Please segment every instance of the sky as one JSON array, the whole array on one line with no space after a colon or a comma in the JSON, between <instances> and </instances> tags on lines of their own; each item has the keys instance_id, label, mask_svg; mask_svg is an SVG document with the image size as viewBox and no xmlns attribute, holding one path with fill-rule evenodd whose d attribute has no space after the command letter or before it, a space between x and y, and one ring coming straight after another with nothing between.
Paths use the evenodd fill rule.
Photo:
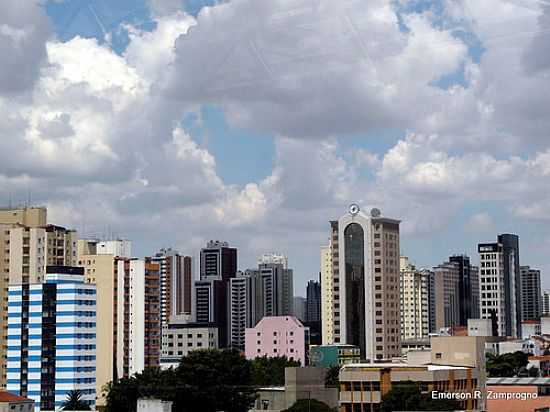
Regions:
<instances>
[{"instance_id":1,"label":"sky","mask_svg":"<svg viewBox=\"0 0 550 412\"><path fill-rule=\"evenodd\" d=\"M0 111L0 203L47 205L51 222L76 229L84 236L131 238L136 256L150 255L165 246L196 257L208 239L226 240L239 249L239 269L255 267L257 256L269 251L285 253L295 273L295 294L303 294L307 280L318 277L320 246L328 244L329 222L342 216L352 202L367 210L377 206L384 216L401 219L401 251L419 267L433 267L454 254L466 253L477 263L476 243L496 240L497 233L517 233L520 237L520 262L542 270L543 286L550 289L550 0L238 0L224 1L188 0L3 0L0 4Z\"/></svg>"}]
</instances>

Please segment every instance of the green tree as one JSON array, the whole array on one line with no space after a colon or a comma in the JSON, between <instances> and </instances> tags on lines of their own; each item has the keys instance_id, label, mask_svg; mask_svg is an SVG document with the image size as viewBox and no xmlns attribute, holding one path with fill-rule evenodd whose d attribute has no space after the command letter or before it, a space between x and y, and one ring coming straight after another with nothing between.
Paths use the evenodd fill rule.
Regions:
<instances>
[{"instance_id":1,"label":"green tree","mask_svg":"<svg viewBox=\"0 0 550 412\"><path fill-rule=\"evenodd\" d=\"M392 389L382 397L381 412L390 412L402 410L413 411L456 411L462 409L460 402L453 400L444 400L432 399L430 395L422 393L419 383L408 381L397 385L393 385Z\"/></svg>"},{"instance_id":2,"label":"green tree","mask_svg":"<svg viewBox=\"0 0 550 412\"><path fill-rule=\"evenodd\" d=\"M310 399L304 399L298 401L291 407L281 412L337 412L337 409L333 409L324 403L314 399L308 400Z\"/></svg>"},{"instance_id":3,"label":"green tree","mask_svg":"<svg viewBox=\"0 0 550 412\"><path fill-rule=\"evenodd\" d=\"M528 364L528 355L520 351L513 353L508 353L500 355L487 354L486 366L487 372L490 377L514 377L518 375L522 369L524 369Z\"/></svg>"},{"instance_id":4,"label":"green tree","mask_svg":"<svg viewBox=\"0 0 550 412\"><path fill-rule=\"evenodd\" d=\"M107 404L106 412L135 412L138 398L155 398L173 402L173 410L180 412L216 412L222 410L228 412L245 412L249 410L256 397L255 390L251 382L251 364L238 351L230 350L200 350L191 352L188 356L184 357L177 368L163 371L157 368L152 368L128 378L124 378L110 383L104 388Z\"/></svg>"},{"instance_id":5,"label":"green tree","mask_svg":"<svg viewBox=\"0 0 550 412\"><path fill-rule=\"evenodd\" d=\"M251 367L252 381L253 385L261 387L264 386L282 386L285 382L285 367L299 367L300 363L296 361L288 359L286 356L278 357L269 357L265 356L263 357L259 357L251 361Z\"/></svg>"},{"instance_id":6,"label":"green tree","mask_svg":"<svg viewBox=\"0 0 550 412\"><path fill-rule=\"evenodd\" d=\"M61 408L65 411L87 411L91 410L87 402L82 399L82 394L80 390L70 390L66 396L66 400L62 404Z\"/></svg>"},{"instance_id":7,"label":"green tree","mask_svg":"<svg viewBox=\"0 0 550 412\"><path fill-rule=\"evenodd\" d=\"M107 404L107 411L112 412L135 412L137 407L137 400L140 398L155 398L174 401L176 394L175 388L177 384L175 371L171 369L163 371L157 368L149 368L140 373L136 374L129 378L123 378L109 384L104 388Z\"/></svg>"},{"instance_id":8,"label":"green tree","mask_svg":"<svg viewBox=\"0 0 550 412\"><path fill-rule=\"evenodd\" d=\"M335 387L339 388L339 376L340 368L339 364L334 366L330 367L327 371L325 379L325 385L328 387Z\"/></svg>"},{"instance_id":9,"label":"green tree","mask_svg":"<svg viewBox=\"0 0 550 412\"><path fill-rule=\"evenodd\" d=\"M249 410L256 397L255 389L252 384L251 364L238 350L201 350L191 352L188 356L184 357L176 370L179 396L176 401L174 410L193 412L197 411L210 412L224 411L229 412L245 412Z\"/></svg>"}]
</instances>

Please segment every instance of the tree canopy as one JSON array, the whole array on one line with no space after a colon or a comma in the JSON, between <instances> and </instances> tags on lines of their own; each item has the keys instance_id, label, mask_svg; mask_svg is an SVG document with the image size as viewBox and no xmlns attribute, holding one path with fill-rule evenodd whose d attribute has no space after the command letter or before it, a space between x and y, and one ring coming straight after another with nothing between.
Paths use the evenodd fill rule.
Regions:
<instances>
[{"instance_id":1,"label":"tree canopy","mask_svg":"<svg viewBox=\"0 0 550 412\"><path fill-rule=\"evenodd\" d=\"M65 401L61 404L61 409L65 411L87 411L91 410L87 402L82 399L82 394L80 390L72 390L67 393Z\"/></svg>"},{"instance_id":2,"label":"tree canopy","mask_svg":"<svg viewBox=\"0 0 550 412\"><path fill-rule=\"evenodd\" d=\"M182 358L177 368L162 371L154 368L148 369L141 373L109 383L104 390L106 396L108 412L135 412L138 398L155 398L174 402L174 410L181 412L216 412L222 410L228 412L247 412L256 398L256 387L284 385L284 367L293 367L301 365L284 357L274 358L264 357L249 361L237 350L197 350Z\"/></svg>"},{"instance_id":3,"label":"tree canopy","mask_svg":"<svg viewBox=\"0 0 550 412\"><path fill-rule=\"evenodd\" d=\"M184 357L176 369L162 370L155 368L148 369L129 378L124 378L108 384L105 389L108 412L135 412L138 398L155 398L173 402L174 410L185 412L216 412L221 410L229 412L247 412L255 399L255 390L251 378L251 364L237 350L201 350L191 352L188 356Z\"/></svg>"},{"instance_id":4,"label":"tree canopy","mask_svg":"<svg viewBox=\"0 0 550 412\"><path fill-rule=\"evenodd\" d=\"M430 395L422 392L419 384L414 382L404 382L399 385L394 385L390 391L382 398L381 408L381 412L406 411L455 411L463 409L457 400L446 400L432 399Z\"/></svg>"},{"instance_id":5,"label":"tree canopy","mask_svg":"<svg viewBox=\"0 0 550 412\"><path fill-rule=\"evenodd\" d=\"M517 377L521 370L525 368L528 364L528 355L520 351L512 353L508 353L500 355L487 354L486 366L487 372L490 377Z\"/></svg>"},{"instance_id":6,"label":"tree canopy","mask_svg":"<svg viewBox=\"0 0 550 412\"><path fill-rule=\"evenodd\" d=\"M300 362L289 360L286 356L278 357L269 357L265 356L263 357L258 357L251 361L251 366L252 380L253 384L260 387L263 386L267 387L270 386L282 386L285 382L285 367L300 367Z\"/></svg>"}]
</instances>

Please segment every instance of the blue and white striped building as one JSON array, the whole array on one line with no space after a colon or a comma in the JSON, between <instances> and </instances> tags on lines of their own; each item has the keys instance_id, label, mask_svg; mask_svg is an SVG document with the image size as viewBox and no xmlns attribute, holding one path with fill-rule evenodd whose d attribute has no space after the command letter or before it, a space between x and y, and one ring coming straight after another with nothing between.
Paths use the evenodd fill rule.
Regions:
<instances>
[{"instance_id":1,"label":"blue and white striped building","mask_svg":"<svg viewBox=\"0 0 550 412\"><path fill-rule=\"evenodd\" d=\"M7 390L35 400L35 411L49 411L58 410L66 398L67 393L72 390L81 390L83 401L87 401L94 410L96 397L95 373L96 369L96 289L94 284L84 283L84 273L83 268L61 266L47 266L45 284L15 285L9 286Z\"/></svg>"}]
</instances>

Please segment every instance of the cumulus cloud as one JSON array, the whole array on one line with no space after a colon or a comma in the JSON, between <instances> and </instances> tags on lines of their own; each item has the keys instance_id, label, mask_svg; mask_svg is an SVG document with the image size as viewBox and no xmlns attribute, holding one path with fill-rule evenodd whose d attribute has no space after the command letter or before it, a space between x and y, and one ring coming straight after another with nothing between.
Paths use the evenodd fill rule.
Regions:
<instances>
[{"instance_id":1,"label":"cumulus cloud","mask_svg":"<svg viewBox=\"0 0 550 412\"><path fill-rule=\"evenodd\" d=\"M0 3L0 54L4 57L0 66L0 94L12 95L21 93L30 89L38 78L41 69L45 63L46 53L46 42L52 35L49 22L38 2L34 1L5 0Z\"/></svg>"},{"instance_id":2,"label":"cumulus cloud","mask_svg":"<svg viewBox=\"0 0 550 412\"><path fill-rule=\"evenodd\" d=\"M408 3L379 0L360 1L276 0L271 1L235 0L203 9L195 19L181 12L180 1L151 0L156 27L150 31L125 24L130 44L119 54L94 40L77 37L63 43L52 37L46 15L34 2L3 2L0 6L0 50L13 57L0 70L0 191L22 198L29 189L36 201L48 204L57 223L76 226L85 232L100 234L114 229L147 245L175 246L194 251L207 239L224 237L239 244L244 257L270 250L298 250L308 269L317 264L319 245L326 243L329 219L337 218L350 202L380 207L386 215L402 219L404 236L433 235L447 226L464 206L478 202L498 202L504 213L520 222L542 221L550 215L548 187L550 156L548 141L550 92L544 51L549 10L538 3L526 8L516 0L444 1L444 11L415 12ZM222 109L229 126L264 132L275 139L273 167L267 177L229 185L217 170L220 161L181 120L209 103ZM489 230L498 226L487 213L473 214L464 224L476 230ZM391 128L400 137L382 141L377 131Z\"/></svg>"}]
</instances>

